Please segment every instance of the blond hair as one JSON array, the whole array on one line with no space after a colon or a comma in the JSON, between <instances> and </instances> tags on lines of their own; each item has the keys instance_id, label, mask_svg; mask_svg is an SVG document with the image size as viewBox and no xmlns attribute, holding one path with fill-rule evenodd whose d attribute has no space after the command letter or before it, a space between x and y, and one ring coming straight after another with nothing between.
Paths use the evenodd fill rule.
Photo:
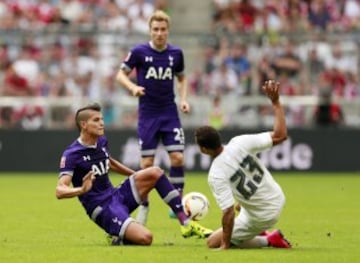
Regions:
<instances>
[{"instance_id":1,"label":"blond hair","mask_svg":"<svg viewBox=\"0 0 360 263\"><path fill-rule=\"evenodd\" d=\"M153 21L165 21L167 24L169 28L170 26L170 18L164 11L160 10L156 10L151 16L148 24L150 29Z\"/></svg>"}]
</instances>

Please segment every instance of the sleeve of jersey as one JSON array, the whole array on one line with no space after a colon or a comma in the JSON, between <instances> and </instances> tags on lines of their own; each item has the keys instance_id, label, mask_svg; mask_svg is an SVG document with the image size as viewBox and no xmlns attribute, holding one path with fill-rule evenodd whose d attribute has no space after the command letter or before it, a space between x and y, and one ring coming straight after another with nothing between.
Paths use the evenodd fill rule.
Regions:
<instances>
[{"instance_id":1,"label":"sleeve of jersey","mask_svg":"<svg viewBox=\"0 0 360 263\"><path fill-rule=\"evenodd\" d=\"M179 56L179 62L176 67L175 71L176 75L180 75L184 74L185 69L185 65L183 53L180 49Z\"/></svg>"},{"instance_id":2,"label":"sleeve of jersey","mask_svg":"<svg viewBox=\"0 0 360 263\"><path fill-rule=\"evenodd\" d=\"M121 69L123 69L129 72L136 66L137 62L137 53L138 55L137 48L135 47L130 50L125 59L122 63L121 65Z\"/></svg>"},{"instance_id":3,"label":"sleeve of jersey","mask_svg":"<svg viewBox=\"0 0 360 263\"><path fill-rule=\"evenodd\" d=\"M210 176L208 181L214 197L217 203L221 210L224 210L234 205L235 203L232 193L231 189L228 183L225 182L225 180L219 177L214 176Z\"/></svg>"},{"instance_id":4,"label":"sleeve of jersey","mask_svg":"<svg viewBox=\"0 0 360 263\"><path fill-rule=\"evenodd\" d=\"M255 154L270 148L274 145L273 144L270 132L265 132L261 133L244 135L241 135L233 138L232 141L243 148L244 149L249 152Z\"/></svg>"},{"instance_id":5,"label":"sleeve of jersey","mask_svg":"<svg viewBox=\"0 0 360 263\"><path fill-rule=\"evenodd\" d=\"M63 176L64 175L71 175L72 177L75 167L75 161L72 154L68 154L65 152L62 156L61 158L59 172L59 177Z\"/></svg>"}]
</instances>

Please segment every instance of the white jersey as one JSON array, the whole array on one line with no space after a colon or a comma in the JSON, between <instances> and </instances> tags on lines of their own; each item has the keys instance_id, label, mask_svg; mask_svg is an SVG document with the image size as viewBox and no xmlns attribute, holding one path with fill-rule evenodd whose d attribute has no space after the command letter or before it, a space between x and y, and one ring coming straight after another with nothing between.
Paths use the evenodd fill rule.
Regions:
<instances>
[{"instance_id":1,"label":"white jersey","mask_svg":"<svg viewBox=\"0 0 360 263\"><path fill-rule=\"evenodd\" d=\"M261 162L256 155L259 152L272 147L272 139L269 131L263 133L237 136L231 139L229 143L224 146L224 151L214 159L209 170L208 181L214 196L220 208L223 210L235 204L235 200L241 204L242 209L245 209L251 218L262 221L271 219L277 216L282 209L285 201L285 198L281 188L273 178L267 168Z\"/></svg>"}]
</instances>

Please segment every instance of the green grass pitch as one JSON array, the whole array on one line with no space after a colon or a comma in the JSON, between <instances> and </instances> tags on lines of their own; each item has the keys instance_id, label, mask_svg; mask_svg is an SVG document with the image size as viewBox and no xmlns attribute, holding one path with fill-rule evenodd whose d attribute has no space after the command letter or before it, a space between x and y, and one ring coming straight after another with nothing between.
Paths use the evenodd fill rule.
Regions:
<instances>
[{"instance_id":1,"label":"green grass pitch","mask_svg":"<svg viewBox=\"0 0 360 263\"><path fill-rule=\"evenodd\" d=\"M168 208L153 191L150 197L151 207L148 227L154 232L154 244L150 247L109 247L106 243L104 233L92 222L87 217L77 199L57 200L54 194L58 174L27 174L1 173L0 181L0 262L8 263L41 262L77 262L122 262L126 263L169 262L277 262L317 262L359 262L360 226L360 174L348 174L276 173L274 176L281 185L287 197L287 203L280 220L276 227L280 228L293 245L293 249L288 250L271 248L221 251L214 251L206 248L205 241L194 238L182 239L177 221L168 217ZM219 227L221 214L209 190L205 174L188 173L186 179L185 192L200 191L209 197L211 209L208 215L201 223L212 228ZM123 178L115 174L111 180L117 185Z\"/></svg>"}]
</instances>

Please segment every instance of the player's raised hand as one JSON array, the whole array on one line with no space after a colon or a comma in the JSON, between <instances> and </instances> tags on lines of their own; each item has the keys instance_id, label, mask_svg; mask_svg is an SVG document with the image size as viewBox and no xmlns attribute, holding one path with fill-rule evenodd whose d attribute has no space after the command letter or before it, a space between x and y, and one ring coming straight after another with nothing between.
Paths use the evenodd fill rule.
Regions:
<instances>
[{"instance_id":1,"label":"player's raised hand","mask_svg":"<svg viewBox=\"0 0 360 263\"><path fill-rule=\"evenodd\" d=\"M145 88L140 86L135 85L135 86L131 88L131 91L132 95L137 97L144 96L145 94Z\"/></svg>"},{"instance_id":2,"label":"player's raised hand","mask_svg":"<svg viewBox=\"0 0 360 263\"><path fill-rule=\"evenodd\" d=\"M273 103L278 101L279 99L279 93L280 83L274 80L267 80L269 81L265 81L265 82L262 87L262 88L264 92L270 99Z\"/></svg>"}]
</instances>

